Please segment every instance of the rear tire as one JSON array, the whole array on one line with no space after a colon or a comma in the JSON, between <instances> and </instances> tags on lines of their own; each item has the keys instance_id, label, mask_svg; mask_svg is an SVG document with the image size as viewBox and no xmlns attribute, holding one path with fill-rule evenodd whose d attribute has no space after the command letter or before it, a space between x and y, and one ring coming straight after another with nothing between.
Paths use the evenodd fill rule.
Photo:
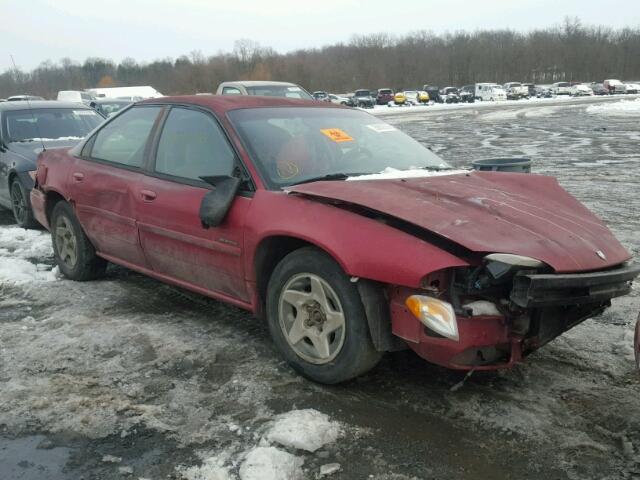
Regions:
<instances>
[{"instance_id":1,"label":"rear tire","mask_svg":"<svg viewBox=\"0 0 640 480\"><path fill-rule=\"evenodd\" d=\"M50 221L54 258L62 273L71 280L82 281L91 280L103 275L106 269L107 261L96 255L95 249L85 234L71 206L66 202L60 201L53 208Z\"/></svg>"},{"instance_id":2,"label":"rear tire","mask_svg":"<svg viewBox=\"0 0 640 480\"><path fill-rule=\"evenodd\" d=\"M292 368L304 376L314 381L326 384L335 384L355 378L373 368L382 357L382 353L375 350L370 335L364 308L357 287L334 260L324 252L312 247L306 247L290 253L277 265L269 281L267 292L267 320L274 344Z\"/></svg>"},{"instance_id":3,"label":"rear tire","mask_svg":"<svg viewBox=\"0 0 640 480\"><path fill-rule=\"evenodd\" d=\"M33 215L29 194L27 190L18 178L16 178L11 182L10 192L12 207L12 211L17 224L21 227L27 229L35 228L38 224Z\"/></svg>"}]
</instances>

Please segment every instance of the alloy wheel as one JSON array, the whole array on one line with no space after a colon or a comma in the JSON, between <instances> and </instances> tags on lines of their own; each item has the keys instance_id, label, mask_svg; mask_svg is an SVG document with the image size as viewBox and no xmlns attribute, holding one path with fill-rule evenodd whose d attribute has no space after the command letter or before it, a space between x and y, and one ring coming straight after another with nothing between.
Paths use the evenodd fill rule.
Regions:
<instances>
[{"instance_id":1,"label":"alloy wheel","mask_svg":"<svg viewBox=\"0 0 640 480\"><path fill-rule=\"evenodd\" d=\"M301 273L291 277L282 290L279 300L279 323L286 341L298 356L313 364L325 364L331 362L341 350L344 343L346 330L344 311L337 295L330 285L319 276L309 273Z\"/></svg>"},{"instance_id":2,"label":"alloy wheel","mask_svg":"<svg viewBox=\"0 0 640 480\"><path fill-rule=\"evenodd\" d=\"M56 245L59 258L69 269L73 269L77 262L78 250L78 244L76 236L70 221L65 215L61 215L57 218L54 232Z\"/></svg>"},{"instance_id":3,"label":"alloy wheel","mask_svg":"<svg viewBox=\"0 0 640 480\"><path fill-rule=\"evenodd\" d=\"M12 183L11 191L11 195L12 207L14 215L16 219L19 224L23 224L25 222L27 213L27 207L26 200L24 196L21 188L17 181Z\"/></svg>"}]
</instances>

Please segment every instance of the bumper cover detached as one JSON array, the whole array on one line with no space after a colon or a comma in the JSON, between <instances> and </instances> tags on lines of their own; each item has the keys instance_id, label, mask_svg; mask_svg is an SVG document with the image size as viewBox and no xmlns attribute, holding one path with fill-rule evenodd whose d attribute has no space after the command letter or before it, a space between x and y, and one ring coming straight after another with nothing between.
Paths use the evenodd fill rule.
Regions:
<instances>
[{"instance_id":1,"label":"bumper cover detached","mask_svg":"<svg viewBox=\"0 0 640 480\"><path fill-rule=\"evenodd\" d=\"M616 297L630 293L632 280L640 273L640 264L629 264L615 269L588 273L568 274L531 274L517 275L514 280L514 285L510 297L515 304L523 308L533 308L555 306L589 304L604 302Z\"/></svg>"}]
</instances>

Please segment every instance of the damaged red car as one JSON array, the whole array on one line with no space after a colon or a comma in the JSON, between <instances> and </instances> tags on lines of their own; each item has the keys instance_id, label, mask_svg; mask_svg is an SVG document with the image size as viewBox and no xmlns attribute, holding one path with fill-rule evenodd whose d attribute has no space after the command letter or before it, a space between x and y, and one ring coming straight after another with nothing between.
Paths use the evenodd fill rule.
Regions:
<instances>
[{"instance_id":1,"label":"damaged red car","mask_svg":"<svg viewBox=\"0 0 640 480\"><path fill-rule=\"evenodd\" d=\"M136 104L104 123L75 148L42 153L31 199L36 219L51 231L55 257L63 274L74 281L100 277L109 261L169 283L242 307L267 320L276 347L294 369L317 382L336 383L356 377L374 367L384 352L410 348L427 361L459 370L507 368L565 331L606 309L612 298L628 293L639 268L603 223L548 176L456 170L418 142L375 117L361 111L318 102L266 97L187 96L155 99Z\"/></svg>"}]
</instances>

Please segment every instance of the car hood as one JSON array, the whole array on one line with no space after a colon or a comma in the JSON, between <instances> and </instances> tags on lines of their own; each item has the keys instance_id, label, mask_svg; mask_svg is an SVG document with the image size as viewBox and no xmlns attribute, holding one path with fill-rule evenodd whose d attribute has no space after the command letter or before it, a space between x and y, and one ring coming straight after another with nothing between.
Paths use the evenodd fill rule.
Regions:
<instances>
[{"instance_id":1,"label":"car hood","mask_svg":"<svg viewBox=\"0 0 640 480\"><path fill-rule=\"evenodd\" d=\"M597 270L617 265L629 259L630 255L598 218L561 187L554 178L540 175L497 172L471 172L461 174L443 175L421 178L317 182L289 187L288 192L314 198L353 204L397 218L422 228L476 253L508 253L532 257L547 263L557 272L576 272Z\"/></svg>"},{"instance_id":2,"label":"car hood","mask_svg":"<svg viewBox=\"0 0 640 480\"><path fill-rule=\"evenodd\" d=\"M14 142L10 144L10 150L28 160L36 161L37 157L43 150L43 144L45 149L58 148L69 148L75 146L81 139L74 137L64 139L58 140L33 141L25 142Z\"/></svg>"}]
</instances>

